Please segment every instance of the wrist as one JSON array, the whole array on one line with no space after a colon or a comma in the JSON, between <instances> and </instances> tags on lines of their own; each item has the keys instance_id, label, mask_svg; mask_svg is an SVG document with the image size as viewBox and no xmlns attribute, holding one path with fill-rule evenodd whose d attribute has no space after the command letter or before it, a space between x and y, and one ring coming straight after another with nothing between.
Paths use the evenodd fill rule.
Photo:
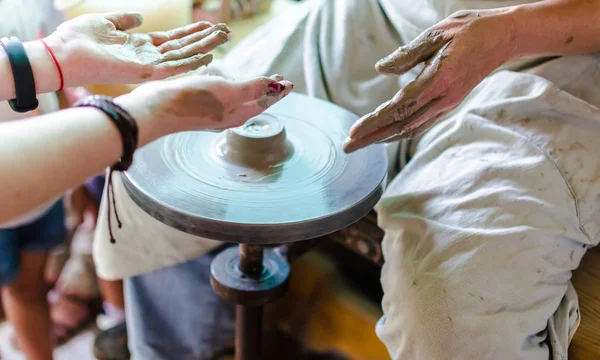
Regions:
<instances>
[{"instance_id":1,"label":"wrist","mask_svg":"<svg viewBox=\"0 0 600 360\"><path fill-rule=\"evenodd\" d=\"M523 56L520 44L522 40L520 31L517 25L517 19L519 8L519 6L514 6L510 7L502 8L492 10L492 16L490 17L490 21L494 21L500 26L496 26L494 34L498 36L496 40L498 48L503 51L501 65L513 61L517 60Z\"/></svg>"},{"instance_id":2,"label":"wrist","mask_svg":"<svg viewBox=\"0 0 600 360\"><path fill-rule=\"evenodd\" d=\"M113 101L125 109L133 118L136 122L139 131L138 138L138 147L140 147L155 140L168 132L163 125L158 117L155 116L149 109L144 99L132 94L127 94L116 98Z\"/></svg>"},{"instance_id":3,"label":"wrist","mask_svg":"<svg viewBox=\"0 0 600 360\"><path fill-rule=\"evenodd\" d=\"M520 5L511 7L508 11L503 14L506 25L510 32L511 38L510 60L517 60L528 56L530 53L531 42L523 38L527 32L524 32L522 26L522 19L527 9ZM524 48L521 44L530 44Z\"/></svg>"},{"instance_id":4,"label":"wrist","mask_svg":"<svg viewBox=\"0 0 600 360\"><path fill-rule=\"evenodd\" d=\"M26 52L30 62L34 77L36 90L37 94L52 92L59 90L61 83L59 72L52 58L41 41L33 41L23 43Z\"/></svg>"}]
</instances>

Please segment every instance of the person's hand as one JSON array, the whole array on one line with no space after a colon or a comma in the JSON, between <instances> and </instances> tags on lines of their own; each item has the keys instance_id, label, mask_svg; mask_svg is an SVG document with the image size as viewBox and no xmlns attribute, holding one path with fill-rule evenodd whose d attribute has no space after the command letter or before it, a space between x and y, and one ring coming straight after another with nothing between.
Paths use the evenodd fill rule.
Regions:
<instances>
[{"instance_id":1,"label":"person's hand","mask_svg":"<svg viewBox=\"0 0 600 360\"><path fill-rule=\"evenodd\" d=\"M345 152L349 153L372 144L414 137L430 128L440 119L460 104L473 88L494 70L511 59L514 47L514 29L511 25L509 17L502 16L504 10L490 10L486 11L462 11L451 16L426 31L409 44L400 48L376 64L376 69L379 73L398 76L406 73L423 62L425 66L415 80L403 88L390 100L357 121L352 128L344 145Z\"/></svg>"},{"instance_id":2,"label":"person's hand","mask_svg":"<svg viewBox=\"0 0 600 360\"><path fill-rule=\"evenodd\" d=\"M135 84L148 80L159 80L196 69L211 62L213 56L207 53L227 41L229 30L225 24L213 25L207 22L200 22L166 32L154 32L146 34L124 32L138 26L143 22L139 13L124 12L122 13L96 14L83 15L62 24L50 35L45 40L56 55L64 75L65 87L92 84Z\"/></svg>"},{"instance_id":3,"label":"person's hand","mask_svg":"<svg viewBox=\"0 0 600 360\"><path fill-rule=\"evenodd\" d=\"M142 85L129 94L120 97L114 100L125 107L137 121L151 121L150 125L140 127L140 145L164 135L180 131L201 130L222 130L243 125L249 119L260 114L268 108L289 94L293 89L293 84L279 75L274 75L270 77L263 77L242 81L228 80L218 76L200 76L194 75L173 80L153 82ZM146 134L142 129L150 129Z\"/></svg>"},{"instance_id":4,"label":"person's hand","mask_svg":"<svg viewBox=\"0 0 600 360\"><path fill-rule=\"evenodd\" d=\"M90 218L97 219L99 208L99 204L89 192L86 187L82 185L82 186L71 190L65 194L64 201L65 206L73 217L74 225L82 224L86 218L87 214Z\"/></svg>"}]
</instances>

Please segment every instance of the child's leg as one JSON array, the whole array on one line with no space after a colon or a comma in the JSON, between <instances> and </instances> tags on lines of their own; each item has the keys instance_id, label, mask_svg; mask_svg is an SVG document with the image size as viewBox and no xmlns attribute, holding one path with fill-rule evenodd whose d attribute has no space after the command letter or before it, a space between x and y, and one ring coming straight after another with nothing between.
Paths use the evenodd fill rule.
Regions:
<instances>
[{"instance_id":1,"label":"child's leg","mask_svg":"<svg viewBox=\"0 0 600 360\"><path fill-rule=\"evenodd\" d=\"M3 301L9 321L14 325L19 342L19 346L29 360L52 360L52 344L50 336L50 321L44 283L44 271L47 253L32 253L22 252L21 257L21 270L18 276L11 284L4 287L2 293Z\"/></svg>"},{"instance_id":2,"label":"child's leg","mask_svg":"<svg viewBox=\"0 0 600 360\"><path fill-rule=\"evenodd\" d=\"M49 252L65 241L66 235L64 223L64 212L62 201L57 201L41 218L15 229L16 236L20 250L20 271L15 280L3 288L3 299L8 319L13 325L16 331L19 348L25 353L28 360L41 360L52 359L51 329L47 299L47 289L44 279L44 271Z\"/></svg>"},{"instance_id":3,"label":"child's leg","mask_svg":"<svg viewBox=\"0 0 600 360\"><path fill-rule=\"evenodd\" d=\"M125 321L125 310L123 290L123 281L110 281L99 279L100 290L104 300L104 309L106 314L110 319L111 327L119 324Z\"/></svg>"},{"instance_id":4,"label":"child's leg","mask_svg":"<svg viewBox=\"0 0 600 360\"><path fill-rule=\"evenodd\" d=\"M103 306L105 314L98 317L97 325L102 330L96 337L94 344L94 355L99 359L117 359L122 360L129 359L131 355L128 348L128 340L127 329L125 323L125 310L123 290L123 281L110 281L99 279L98 278L104 301Z\"/></svg>"},{"instance_id":5,"label":"child's leg","mask_svg":"<svg viewBox=\"0 0 600 360\"><path fill-rule=\"evenodd\" d=\"M113 281L104 280L100 279L100 283L101 291L103 298L113 306L120 309L124 309L123 283L121 280Z\"/></svg>"}]
</instances>

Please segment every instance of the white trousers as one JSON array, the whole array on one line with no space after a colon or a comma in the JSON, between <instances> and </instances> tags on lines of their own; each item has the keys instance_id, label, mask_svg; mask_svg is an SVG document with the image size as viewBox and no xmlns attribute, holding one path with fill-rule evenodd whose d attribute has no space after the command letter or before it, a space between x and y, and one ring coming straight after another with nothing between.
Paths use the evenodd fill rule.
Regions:
<instances>
[{"instance_id":1,"label":"white trousers","mask_svg":"<svg viewBox=\"0 0 600 360\"><path fill-rule=\"evenodd\" d=\"M568 345L580 320L576 294L570 282L572 270L576 269L587 248L598 244L600 228L600 117L600 66L597 56L582 56L557 59L533 69L531 73L499 72L489 78L474 91L454 116L435 127L419 141L413 158L389 186L377 208L380 226L385 230L383 249L385 260L382 276L384 316L377 326L377 333L387 346L393 359L548 359L551 351L554 359L566 359Z\"/></svg>"}]
</instances>

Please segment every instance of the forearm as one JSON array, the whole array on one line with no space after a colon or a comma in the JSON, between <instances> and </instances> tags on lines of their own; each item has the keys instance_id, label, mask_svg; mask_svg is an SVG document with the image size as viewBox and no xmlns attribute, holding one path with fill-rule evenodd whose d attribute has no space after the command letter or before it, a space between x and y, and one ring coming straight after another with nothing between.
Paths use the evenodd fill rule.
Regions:
<instances>
[{"instance_id":1,"label":"forearm","mask_svg":"<svg viewBox=\"0 0 600 360\"><path fill-rule=\"evenodd\" d=\"M600 50L600 1L594 0L547 0L535 3L517 6L507 14L510 19L506 19L512 24L506 24L514 27L514 36L515 44L514 53L515 57L546 56L560 56L592 53Z\"/></svg>"},{"instance_id":2,"label":"forearm","mask_svg":"<svg viewBox=\"0 0 600 360\"><path fill-rule=\"evenodd\" d=\"M74 108L42 116L0 124L0 217L0 224L11 220L42 204L52 200L70 188L84 183L86 179L101 172L108 166L116 162L122 154L122 143L120 135L113 123L99 110L92 108ZM140 147L158 136L151 132L150 123L144 114L128 104L127 99L120 98L116 101L124 105L136 119L140 130Z\"/></svg>"},{"instance_id":3,"label":"forearm","mask_svg":"<svg viewBox=\"0 0 600 360\"><path fill-rule=\"evenodd\" d=\"M32 41L23 43L26 51L33 71L36 89L37 94L51 92L59 90L60 84L60 78L55 65L43 44L39 41ZM0 85L0 101L8 100L15 98L15 90L13 73L6 53L3 48L0 48Z\"/></svg>"}]
</instances>

